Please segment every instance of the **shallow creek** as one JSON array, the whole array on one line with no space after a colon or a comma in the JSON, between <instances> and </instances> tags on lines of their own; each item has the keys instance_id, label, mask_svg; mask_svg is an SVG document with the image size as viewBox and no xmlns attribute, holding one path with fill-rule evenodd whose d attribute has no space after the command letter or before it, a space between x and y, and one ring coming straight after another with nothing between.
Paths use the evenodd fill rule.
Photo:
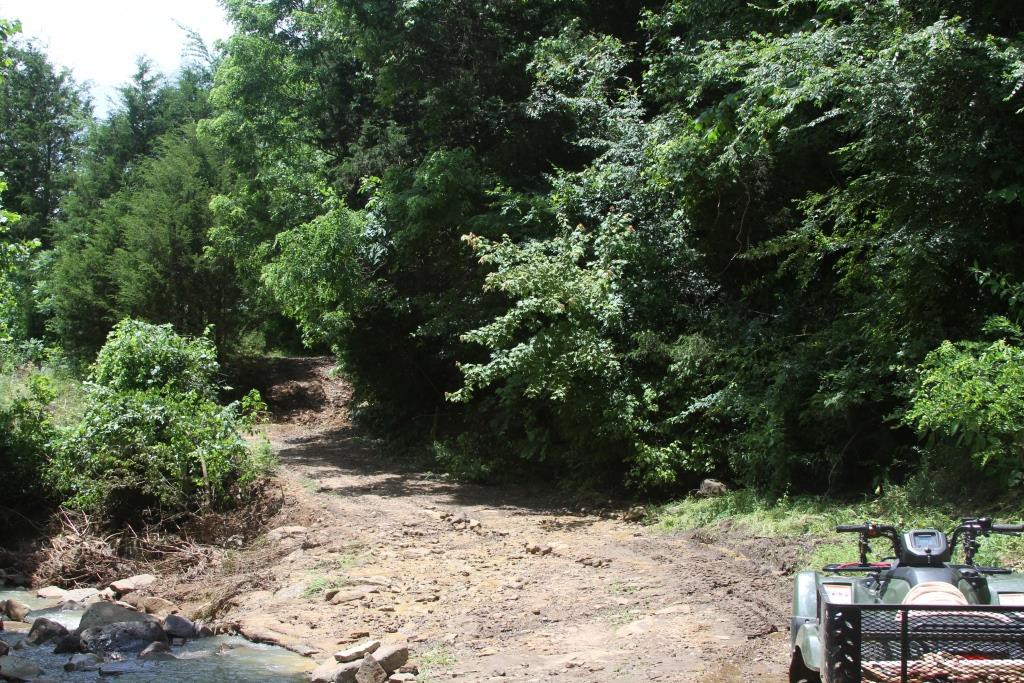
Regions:
<instances>
[{"instance_id":1,"label":"shallow creek","mask_svg":"<svg viewBox=\"0 0 1024 683\"><path fill-rule=\"evenodd\" d=\"M119 664L118 681L126 683L189 681L216 683L239 683L253 681L299 682L308 680L308 674L315 666L314 661L279 647L255 644L236 636L218 636L188 641L185 645L172 647L176 659L140 660L128 654ZM97 681L99 672L64 672L63 665L71 658L68 654L54 655L52 643L36 647L28 645L18 651L13 648L28 634L13 629L13 622L5 622L6 630L0 633L0 639L12 646L10 654L35 662L42 670L42 676L61 681ZM25 603L32 611L26 621L44 617L60 623L70 630L77 628L84 610L60 610L55 601L37 598L32 592L21 590L0 590L0 602L9 598Z\"/></svg>"}]
</instances>

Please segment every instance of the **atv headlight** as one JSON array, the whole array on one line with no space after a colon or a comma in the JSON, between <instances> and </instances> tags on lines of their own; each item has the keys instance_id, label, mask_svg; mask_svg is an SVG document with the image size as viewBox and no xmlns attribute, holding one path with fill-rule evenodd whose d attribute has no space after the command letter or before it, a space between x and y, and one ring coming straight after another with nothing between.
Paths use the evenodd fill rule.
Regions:
<instances>
[{"instance_id":1,"label":"atv headlight","mask_svg":"<svg viewBox=\"0 0 1024 683\"><path fill-rule=\"evenodd\" d=\"M844 583L824 583L822 586L830 603L837 604L852 604L853 600L853 585Z\"/></svg>"},{"instance_id":2,"label":"atv headlight","mask_svg":"<svg viewBox=\"0 0 1024 683\"><path fill-rule=\"evenodd\" d=\"M1007 593L998 593L999 605L1016 606L1024 606L1024 593Z\"/></svg>"}]
</instances>

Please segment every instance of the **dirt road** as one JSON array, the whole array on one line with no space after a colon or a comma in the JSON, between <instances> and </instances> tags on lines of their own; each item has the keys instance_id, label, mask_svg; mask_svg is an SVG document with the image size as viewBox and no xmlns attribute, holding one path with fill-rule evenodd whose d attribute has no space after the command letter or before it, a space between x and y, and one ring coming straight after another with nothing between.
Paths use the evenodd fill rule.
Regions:
<instances>
[{"instance_id":1,"label":"dirt road","mask_svg":"<svg viewBox=\"0 0 1024 683\"><path fill-rule=\"evenodd\" d=\"M402 461L388 459L377 445L355 438L344 419L347 387L329 377L327 361L283 361L279 371L292 377L267 393L278 401L283 417L267 431L279 459L284 505L267 540L232 557L228 573L242 578L225 615L252 636L311 650L316 661L329 660L331 653L362 633L385 640L409 639L422 680L509 681L784 681L787 643L788 581L768 566L726 548L660 532L609 514L586 514L565 509L552 491L457 484L412 470Z\"/></svg>"}]
</instances>

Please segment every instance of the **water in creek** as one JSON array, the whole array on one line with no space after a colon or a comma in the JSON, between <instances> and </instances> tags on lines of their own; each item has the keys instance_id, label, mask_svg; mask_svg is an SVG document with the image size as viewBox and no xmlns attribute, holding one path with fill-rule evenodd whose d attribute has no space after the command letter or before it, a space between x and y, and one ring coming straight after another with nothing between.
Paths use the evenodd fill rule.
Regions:
<instances>
[{"instance_id":1,"label":"water in creek","mask_svg":"<svg viewBox=\"0 0 1024 683\"><path fill-rule=\"evenodd\" d=\"M279 647L255 644L236 636L218 636L210 638L188 641L185 645L172 648L176 659L160 660L139 660L129 655L117 667L123 667L117 676L118 682L129 683L188 681L219 683L247 683L253 681L299 682L308 680L308 673L316 666L313 661ZM15 651L13 646L25 638L26 632L12 629L13 624L7 621L8 630L0 632L0 639L12 646L11 654L35 662L43 671L43 675L56 680L72 682L97 681L97 672L64 672L63 667L71 655L54 655L50 643L37 648L30 645ZM61 610L54 600L41 599L26 591L0 590L0 602L12 598L28 605L33 610L27 620L43 617L59 622L69 629L77 628L83 610Z\"/></svg>"}]
</instances>

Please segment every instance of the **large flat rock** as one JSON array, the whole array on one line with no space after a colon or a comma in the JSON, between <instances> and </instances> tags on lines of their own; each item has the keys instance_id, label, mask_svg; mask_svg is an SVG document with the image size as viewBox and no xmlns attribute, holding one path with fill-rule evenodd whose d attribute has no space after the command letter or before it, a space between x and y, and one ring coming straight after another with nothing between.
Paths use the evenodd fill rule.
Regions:
<instances>
[{"instance_id":1,"label":"large flat rock","mask_svg":"<svg viewBox=\"0 0 1024 683\"><path fill-rule=\"evenodd\" d=\"M138 654L154 642L167 642L167 636L160 624L153 621L134 621L113 623L84 630L80 633L81 642L84 650L101 655L113 652Z\"/></svg>"},{"instance_id":2,"label":"large flat rock","mask_svg":"<svg viewBox=\"0 0 1024 683\"><path fill-rule=\"evenodd\" d=\"M116 623L129 622L151 622L159 625L157 619L149 615L112 603L102 602L90 605L84 612L78 629L80 633L88 629L94 628Z\"/></svg>"}]
</instances>

